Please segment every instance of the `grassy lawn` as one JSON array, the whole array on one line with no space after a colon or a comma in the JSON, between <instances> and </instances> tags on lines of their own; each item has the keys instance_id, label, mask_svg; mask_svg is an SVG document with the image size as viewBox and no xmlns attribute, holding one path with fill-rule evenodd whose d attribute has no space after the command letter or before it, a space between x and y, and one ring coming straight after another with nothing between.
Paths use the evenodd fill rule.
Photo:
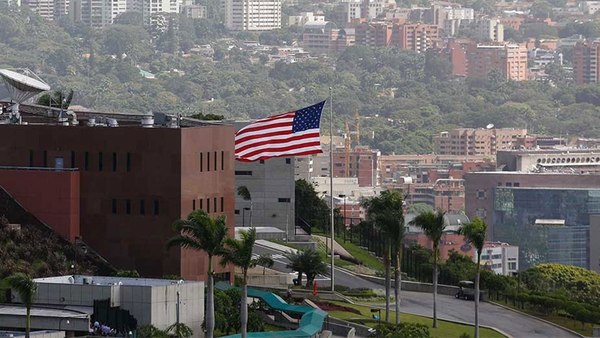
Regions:
<instances>
[{"instance_id":1,"label":"grassy lawn","mask_svg":"<svg viewBox=\"0 0 600 338\"><path fill-rule=\"evenodd\" d=\"M404 313L401 313L401 321L423 324L429 326L432 337L439 338L459 338L464 332L473 337L473 327L470 325L457 324L441 320L438 321L438 328L435 329L431 328L432 323L432 319L427 317ZM337 301L333 301L334 304L352 308L360 311L361 315L350 312L340 311L330 311L329 314L333 317L361 323L371 327L377 326L377 322L372 319L372 314L369 307ZM485 328L480 328L480 337L485 338L503 338L504 336L493 330ZM390 312L390 318L395 320L395 312ZM381 310L381 317L385 319L385 310Z\"/></svg>"},{"instance_id":2,"label":"grassy lawn","mask_svg":"<svg viewBox=\"0 0 600 338\"><path fill-rule=\"evenodd\" d=\"M380 271L384 271L384 266L382 262L376 257L372 255L367 251L361 248L357 245L349 242L344 242L343 240L337 242L345 249L355 258L359 260L366 266L374 270Z\"/></svg>"},{"instance_id":3,"label":"grassy lawn","mask_svg":"<svg viewBox=\"0 0 600 338\"><path fill-rule=\"evenodd\" d=\"M504 302L503 300L493 301L517 310L537 317L551 322L569 329L588 337L592 336L593 326L592 324L586 323L582 326L581 322L555 314L548 315L540 313L531 309L522 309L515 306L510 302Z\"/></svg>"}]
</instances>

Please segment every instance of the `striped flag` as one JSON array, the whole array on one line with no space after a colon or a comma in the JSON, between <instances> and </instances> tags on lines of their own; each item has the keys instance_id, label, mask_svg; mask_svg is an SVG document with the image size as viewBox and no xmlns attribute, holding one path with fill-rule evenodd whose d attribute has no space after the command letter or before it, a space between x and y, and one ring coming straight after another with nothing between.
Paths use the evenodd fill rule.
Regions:
<instances>
[{"instance_id":1,"label":"striped flag","mask_svg":"<svg viewBox=\"0 0 600 338\"><path fill-rule=\"evenodd\" d=\"M325 101L296 111L264 118L248 125L237 132L235 138L235 159L242 161L250 161L263 160L274 157L298 156L321 153L320 134L320 119Z\"/></svg>"}]
</instances>

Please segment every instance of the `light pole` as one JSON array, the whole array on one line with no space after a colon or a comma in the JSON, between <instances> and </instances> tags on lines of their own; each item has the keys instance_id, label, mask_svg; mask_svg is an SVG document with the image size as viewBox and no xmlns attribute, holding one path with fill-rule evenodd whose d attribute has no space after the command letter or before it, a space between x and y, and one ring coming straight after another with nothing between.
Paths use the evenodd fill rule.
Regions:
<instances>
[{"instance_id":1,"label":"light pole","mask_svg":"<svg viewBox=\"0 0 600 338\"><path fill-rule=\"evenodd\" d=\"M346 225L346 220L345 222L346 216L346 195L344 194L340 194L339 197L342 198L343 198L343 205L342 222L344 234L344 241L345 243Z\"/></svg>"}]
</instances>

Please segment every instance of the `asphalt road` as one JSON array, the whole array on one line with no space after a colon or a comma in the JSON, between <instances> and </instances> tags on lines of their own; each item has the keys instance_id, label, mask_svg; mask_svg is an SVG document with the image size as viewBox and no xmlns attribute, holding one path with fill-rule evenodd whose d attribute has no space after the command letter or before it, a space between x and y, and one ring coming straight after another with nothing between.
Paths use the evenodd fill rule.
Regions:
<instances>
[{"instance_id":1,"label":"asphalt road","mask_svg":"<svg viewBox=\"0 0 600 338\"><path fill-rule=\"evenodd\" d=\"M546 323L517 313L489 303L481 302L480 307L480 324L495 327L516 338L566 338L579 337L568 332ZM474 302L455 299L453 296L438 295L438 318L443 319L455 320L470 323L474 323ZM432 316L432 296L428 293L401 291L402 312L428 316ZM363 279L336 268L335 281L336 285L342 285L352 288L362 288L383 289L381 285ZM255 254L269 253L273 256L275 263L273 269L283 272L293 272L285 267L288 261L281 252L264 246L256 245L254 249ZM329 284L330 280L328 276L317 276L318 282Z\"/></svg>"}]
</instances>

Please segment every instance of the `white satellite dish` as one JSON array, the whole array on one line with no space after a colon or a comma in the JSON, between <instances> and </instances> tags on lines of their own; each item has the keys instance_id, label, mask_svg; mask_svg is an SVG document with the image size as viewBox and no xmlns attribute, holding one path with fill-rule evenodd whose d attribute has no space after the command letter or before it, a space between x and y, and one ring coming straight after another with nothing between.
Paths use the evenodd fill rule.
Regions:
<instances>
[{"instance_id":1,"label":"white satellite dish","mask_svg":"<svg viewBox=\"0 0 600 338\"><path fill-rule=\"evenodd\" d=\"M494 124L491 123L487 125L486 128L486 129L490 129L494 128Z\"/></svg>"},{"instance_id":2,"label":"white satellite dish","mask_svg":"<svg viewBox=\"0 0 600 338\"><path fill-rule=\"evenodd\" d=\"M36 95L44 91L50 90L50 86L38 77L31 71L28 69L18 69L12 70L4 69L0 69L0 74L10 95L12 100L17 103L12 106L12 117L20 119L19 114L19 104L22 103Z\"/></svg>"}]
</instances>

